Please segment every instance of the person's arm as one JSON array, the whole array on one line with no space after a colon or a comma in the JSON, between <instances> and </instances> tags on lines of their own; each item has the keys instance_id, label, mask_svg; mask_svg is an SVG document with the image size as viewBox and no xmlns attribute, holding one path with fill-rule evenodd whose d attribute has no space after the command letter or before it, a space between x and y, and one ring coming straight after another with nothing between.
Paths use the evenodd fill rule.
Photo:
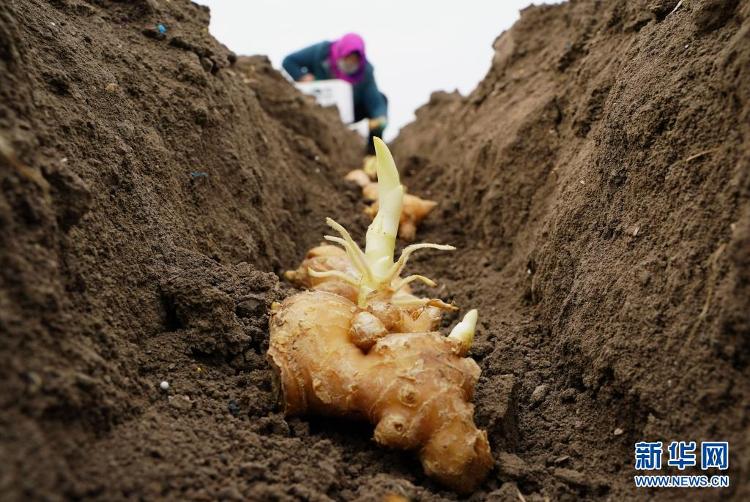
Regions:
<instances>
[{"instance_id":1,"label":"person's arm","mask_svg":"<svg viewBox=\"0 0 750 502\"><path fill-rule=\"evenodd\" d=\"M285 57L282 63L283 68L289 73L293 80L298 81L307 75L312 75L312 68L317 63L316 59L319 53L319 48L322 43L313 45L295 52Z\"/></svg>"},{"instance_id":2,"label":"person's arm","mask_svg":"<svg viewBox=\"0 0 750 502\"><path fill-rule=\"evenodd\" d=\"M363 92L363 99L367 115L370 120L370 128L374 129L379 127L384 128L387 122L387 102L385 98L378 88L374 76L374 71L370 70L364 83L365 85Z\"/></svg>"}]
</instances>

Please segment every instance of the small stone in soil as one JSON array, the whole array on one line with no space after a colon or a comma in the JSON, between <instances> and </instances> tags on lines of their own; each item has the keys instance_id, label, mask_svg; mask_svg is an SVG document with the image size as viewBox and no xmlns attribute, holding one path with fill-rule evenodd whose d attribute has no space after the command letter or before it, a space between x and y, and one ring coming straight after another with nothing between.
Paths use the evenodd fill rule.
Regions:
<instances>
[{"instance_id":1,"label":"small stone in soil","mask_svg":"<svg viewBox=\"0 0 750 502\"><path fill-rule=\"evenodd\" d=\"M531 398L531 403L536 405L540 403L545 397L548 391L548 387L546 384L542 384L537 386L532 393Z\"/></svg>"},{"instance_id":2,"label":"small stone in soil","mask_svg":"<svg viewBox=\"0 0 750 502\"><path fill-rule=\"evenodd\" d=\"M161 381L159 386L161 390L166 391L168 390L170 386L168 382L168 381L164 380L166 381Z\"/></svg>"},{"instance_id":3,"label":"small stone in soil","mask_svg":"<svg viewBox=\"0 0 750 502\"><path fill-rule=\"evenodd\" d=\"M230 414L236 417L239 413L240 411L240 407L236 400L232 399L228 401L228 410Z\"/></svg>"}]
</instances>

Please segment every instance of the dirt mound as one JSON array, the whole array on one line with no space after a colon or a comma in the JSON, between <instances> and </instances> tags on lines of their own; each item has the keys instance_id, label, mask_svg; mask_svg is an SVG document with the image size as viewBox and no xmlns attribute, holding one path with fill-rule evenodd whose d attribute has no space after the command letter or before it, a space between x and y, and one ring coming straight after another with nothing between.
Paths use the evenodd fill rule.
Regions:
<instances>
[{"instance_id":1,"label":"dirt mound","mask_svg":"<svg viewBox=\"0 0 750 502\"><path fill-rule=\"evenodd\" d=\"M352 204L338 180L346 169L361 162L358 140L339 124L334 110L321 110L287 84L264 58L238 59L207 34L208 9L183 1L60 1L3 2L0 8L0 272L0 449L4 463L0 486L3 500L95 496L109 499L127 496L181 498L202 492L209 498L228 483L209 480L228 469L218 453L233 448L253 450L241 463L274 449L243 425L233 424L233 415L267 414L272 407L255 371L265 367L266 305L284 294L273 273L292 263L323 234L325 215L344 215ZM320 455L285 446L278 455L317 459ZM171 383L170 397L159 389L161 379Z\"/></svg>"},{"instance_id":2,"label":"dirt mound","mask_svg":"<svg viewBox=\"0 0 750 502\"><path fill-rule=\"evenodd\" d=\"M729 440L732 488L721 493L747 500L750 453L747 410L750 403L748 263L750 216L750 3L733 1L683 2L624 2L582 1L525 9L519 22L495 41L496 56L488 76L468 98L438 92L396 140L395 150L410 189L441 201L441 210L431 221L425 240L455 243L468 251L456 264L440 258L453 275L447 286L461 305L477 305L485 318L480 347L485 385L491 386L496 374L511 371L519 382L519 442L515 452L528 466L527 472L510 476L524 491L550 495L646 497L632 488L633 443L640 440ZM688 494L662 491L650 495L681 498ZM714 496L703 491L690 496Z\"/></svg>"},{"instance_id":3,"label":"dirt mound","mask_svg":"<svg viewBox=\"0 0 750 502\"><path fill-rule=\"evenodd\" d=\"M368 425L329 419L285 419L278 411L266 353L268 306L291 291L276 277L324 234L324 216L332 216L354 230L364 228L359 193L339 181L345 170L360 163L361 146L330 110L322 110L294 90L262 57L237 58L207 34L208 10L185 1L32 0L0 4L0 394L0 493L3 499L381 500L389 492L423 500L456 499L426 478L414 457L377 448ZM687 492L635 492L632 486L633 442L640 440L730 440L731 495L747 498L750 335L750 154L750 7L747 1L673 1L605 2L590 0L524 10L521 20L498 39L492 71L469 97L438 93L397 140L395 150L410 191L441 201L418 239L459 245L454 255L427 253L413 260L413 269L442 281L438 296L481 311L481 331L471 352L484 370L475 397L477 422L489 431L497 467L473 500L527 500L657 496L683 498Z\"/></svg>"}]
</instances>

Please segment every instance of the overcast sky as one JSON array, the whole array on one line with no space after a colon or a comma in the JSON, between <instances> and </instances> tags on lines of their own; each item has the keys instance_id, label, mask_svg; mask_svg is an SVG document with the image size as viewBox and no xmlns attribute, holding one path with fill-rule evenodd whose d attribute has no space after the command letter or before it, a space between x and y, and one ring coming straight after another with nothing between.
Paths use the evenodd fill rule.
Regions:
<instances>
[{"instance_id":1,"label":"overcast sky","mask_svg":"<svg viewBox=\"0 0 750 502\"><path fill-rule=\"evenodd\" d=\"M434 90L458 90L466 96L485 75L492 59L492 43L499 34L510 27L518 17L518 11L532 0L483 0L443 1L380 0L371 2L351 0L252 0L197 0L211 8L210 32L220 41L238 54L266 54L278 69L286 54L317 42L335 39L348 32L357 32L364 37L368 58L374 66L377 84L389 99L389 126L385 137L390 140L396 135L398 128L413 120L414 110L426 102Z\"/></svg>"}]
</instances>

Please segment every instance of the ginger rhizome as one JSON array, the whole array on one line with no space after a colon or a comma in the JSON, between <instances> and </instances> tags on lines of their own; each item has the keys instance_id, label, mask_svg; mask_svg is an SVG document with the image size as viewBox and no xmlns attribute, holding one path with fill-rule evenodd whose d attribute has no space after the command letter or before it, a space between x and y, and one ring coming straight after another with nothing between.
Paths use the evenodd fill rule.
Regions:
<instances>
[{"instance_id":1,"label":"ginger rhizome","mask_svg":"<svg viewBox=\"0 0 750 502\"><path fill-rule=\"evenodd\" d=\"M472 343L477 320L477 311L472 309L447 337L438 332L442 311L456 308L437 299L420 298L411 293L410 283L418 280L434 287L432 280L420 275L400 276L410 255L421 248L454 249L434 244L417 244L406 247L394 262L394 249L403 200L403 191L394 162L385 144L376 138L379 211L367 231L365 251L361 249L342 226L329 218L328 223L339 235L325 238L341 247L322 245L312 249L298 269L285 275L291 280L312 290L291 296L275 309L271 316L269 358L278 375L285 411L288 415L314 414L365 419L375 425L374 438L382 446L418 451L425 473L460 493L470 493L485 478L493 463L486 432L478 429L473 420L473 394L480 372L478 365L466 355Z\"/></svg>"},{"instance_id":2,"label":"ginger rhizome","mask_svg":"<svg viewBox=\"0 0 750 502\"><path fill-rule=\"evenodd\" d=\"M404 193L400 218L398 235L405 241L413 241L416 236L416 230L421 221L437 206L437 202L421 198L412 194ZM356 169L351 171L346 175L345 179L352 181L361 187L363 196L367 201L372 203L363 211L372 218L376 216L379 209L379 191L377 182L373 182L369 174L364 169Z\"/></svg>"}]
</instances>

